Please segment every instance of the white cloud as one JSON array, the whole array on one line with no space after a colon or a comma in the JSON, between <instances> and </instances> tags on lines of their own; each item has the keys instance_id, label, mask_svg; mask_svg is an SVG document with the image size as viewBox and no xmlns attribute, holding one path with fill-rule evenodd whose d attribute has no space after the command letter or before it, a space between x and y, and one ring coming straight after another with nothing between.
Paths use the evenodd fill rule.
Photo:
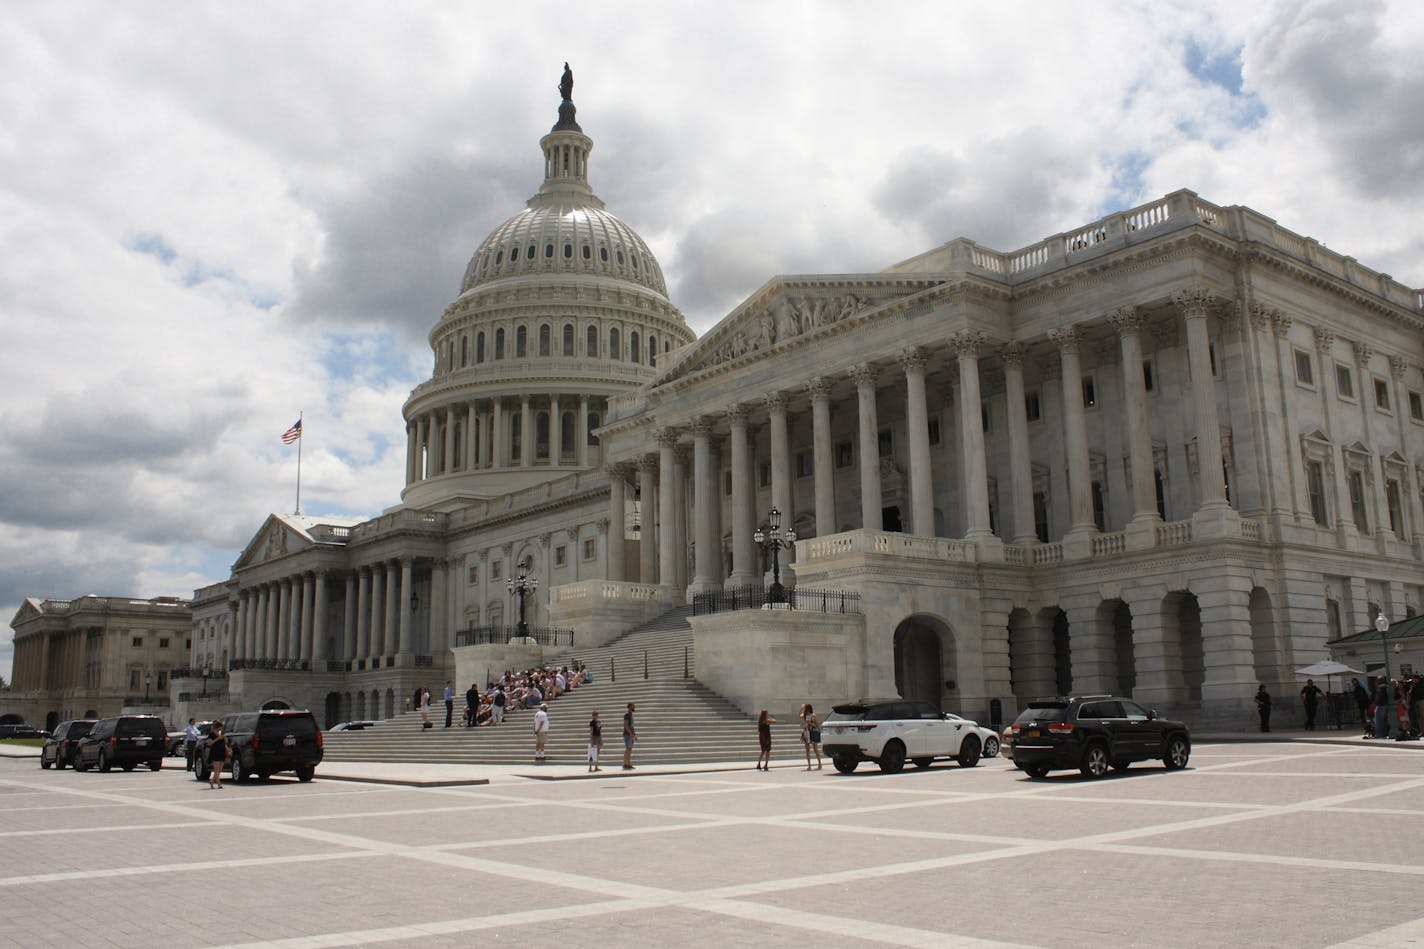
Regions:
<instances>
[{"instance_id":1,"label":"white cloud","mask_svg":"<svg viewBox=\"0 0 1424 949\"><path fill-rule=\"evenodd\" d=\"M573 62L580 122L595 142L590 179L611 210L642 233L662 262L673 299L701 331L775 273L876 270L960 235L1008 251L1183 186L1221 204L1246 204L1410 284L1424 284L1424 233L1416 221L1424 187L1424 81L1414 62L1424 39L1424 9L1408 0L1250 5L1223 0L1204 3L846 4L391 4L351 3L208 5L31 4L11 10L0 38L0 344L7 357L0 401L0 605L28 595L175 594L219 578L268 511L291 509L296 455L276 437L304 411L303 510L370 514L398 500L403 466L402 400L431 370L426 333L455 292L469 254L539 186L538 138L554 122L561 62Z\"/></svg>"}]
</instances>

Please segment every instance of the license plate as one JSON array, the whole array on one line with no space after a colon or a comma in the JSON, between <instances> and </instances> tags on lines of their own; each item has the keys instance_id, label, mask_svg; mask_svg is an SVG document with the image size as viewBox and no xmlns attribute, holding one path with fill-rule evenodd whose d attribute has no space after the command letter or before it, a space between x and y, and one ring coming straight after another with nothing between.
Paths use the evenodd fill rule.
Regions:
<instances>
[{"instance_id":1,"label":"license plate","mask_svg":"<svg viewBox=\"0 0 1424 949\"><path fill-rule=\"evenodd\" d=\"M149 743L149 739L145 737L134 738L134 744L141 746L147 745Z\"/></svg>"},{"instance_id":2,"label":"license plate","mask_svg":"<svg viewBox=\"0 0 1424 949\"><path fill-rule=\"evenodd\" d=\"M297 743L296 737L288 735L283 738L282 743L284 747L294 747Z\"/></svg>"},{"instance_id":3,"label":"license plate","mask_svg":"<svg viewBox=\"0 0 1424 949\"><path fill-rule=\"evenodd\" d=\"M1040 733L1038 729L1030 729L1027 733L1027 737L1034 738L1039 737Z\"/></svg>"}]
</instances>

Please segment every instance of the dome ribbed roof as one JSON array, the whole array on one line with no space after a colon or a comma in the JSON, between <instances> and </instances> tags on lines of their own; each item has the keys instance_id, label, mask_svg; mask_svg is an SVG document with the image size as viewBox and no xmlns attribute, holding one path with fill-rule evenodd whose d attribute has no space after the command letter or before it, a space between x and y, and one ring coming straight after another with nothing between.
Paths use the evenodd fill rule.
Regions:
<instances>
[{"instance_id":1,"label":"dome ribbed roof","mask_svg":"<svg viewBox=\"0 0 1424 949\"><path fill-rule=\"evenodd\" d=\"M551 202L544 196L531 201L530 206L495 228L476 251L465 272L460 293L502 278L535 274L569 274L602 275L637 283L665 297L667 293L661 268L643 240L624 222L595 204L565 192Z\"/></svg>"}]
</instances>

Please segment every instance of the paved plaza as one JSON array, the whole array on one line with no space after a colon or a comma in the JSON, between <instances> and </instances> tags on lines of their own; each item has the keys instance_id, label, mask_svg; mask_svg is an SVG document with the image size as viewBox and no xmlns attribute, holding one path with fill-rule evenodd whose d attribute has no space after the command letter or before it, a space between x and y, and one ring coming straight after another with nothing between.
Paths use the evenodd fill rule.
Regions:
<instances>
[{"instance_id":1,"label":"paved plaza","mask_svg":"<svg viewBox=\"0 0 1424 949\"><path fill-rule=\"evenodd\" d=\"M0 944L22 946L366 945L733 946L1424 946L1424 755L1418 747L1341 742L1201 743L1183 773L1146 765L1091 783L1070 772L1032 782L1002 760L881 776L871 765L850 776L802 770L784 755L774 771L606 772L595 780L539 780L577 774L581 768L465 769L478 784L417 787L333 779L362 766L342 765L308 785L284 779L211 791L178 768L110 774L41 771L33 759L0 759Z\"/></svg>"}]
</instances>

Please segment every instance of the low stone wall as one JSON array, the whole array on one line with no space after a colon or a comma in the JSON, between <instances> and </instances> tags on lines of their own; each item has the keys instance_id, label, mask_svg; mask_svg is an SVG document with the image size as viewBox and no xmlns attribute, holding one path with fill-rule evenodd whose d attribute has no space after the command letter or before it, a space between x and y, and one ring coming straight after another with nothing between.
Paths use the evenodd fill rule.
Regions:
<instances>
[{"instance_id":1,"label":"low stone wall","mask_svg":"<svg viewBox=\"0 0 1424 949\"><path fill-rule=\"evenodd\" d=\"M505 671L526 669L544 665L545 653L552 647L543 647L532 641L525 642L511 642L504 644L488 644L458 647L452 650L455 660L455 681L461 697L457 704L463 704L463 691L472 683L478 683L480 691L484 692L491 678L498 679Z\"/></svg>"},{"instance_id":2,"label":"low stone wall","mask_svg":"<svg viewBox=\"0 0 1424 949\"><path fill-rule=\"evenodd\" d=\"M581 649L602 646L629 630L660 615L681 602L671 587L604 580L588 580L556 587L548 610L551 625L575 629L575 649Z\"/></svg>"},{"instance_id":3,"label":"low stone wall","mask_svg":"<svg viewBox=\"0 0 1424 949\"><path fill-rule=\"evenodd\" d=\"M780 721L789 721L803 702L810 702L823 719L832 704L863 696L866 688L864 619L858 615L816 613L767 607L691 617L698 680L752 716L767 708Z\"/></svg>"}]
</instances>

